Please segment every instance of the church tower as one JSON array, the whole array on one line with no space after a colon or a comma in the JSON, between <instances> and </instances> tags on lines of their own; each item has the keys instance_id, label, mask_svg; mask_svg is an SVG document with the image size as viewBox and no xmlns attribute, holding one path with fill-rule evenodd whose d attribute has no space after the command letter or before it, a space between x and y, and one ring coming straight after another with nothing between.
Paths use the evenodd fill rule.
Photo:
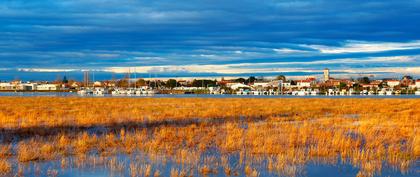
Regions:
<instances>
[{"instance_id":1,"label":"church tower","mask_svg":"<svg viewBox=\"0 0 420 177\"><path fill-rule=\"evenodd\" d=\"M326 68L323 70L324 76L324 81L328 81L330 78L329 70L330 69Z\"/></svg>"}]
</instances>

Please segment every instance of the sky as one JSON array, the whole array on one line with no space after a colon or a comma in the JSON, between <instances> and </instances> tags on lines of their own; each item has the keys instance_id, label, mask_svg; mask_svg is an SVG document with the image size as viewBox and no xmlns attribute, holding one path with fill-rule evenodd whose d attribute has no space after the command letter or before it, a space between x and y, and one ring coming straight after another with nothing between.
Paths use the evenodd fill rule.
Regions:
<instances>
[{"instance_id":1,"label":"sky","mask_svg":"<svg viewBox=\"0 0 420 177\"><path fill-rule=\"evenodd\" d=\"M22 79L27 80L52 80L64 75L76 79L82 79L82 71L89 70L99 79L111 79L111 77L122 77L126 72L137 73L139 77L211 77L234 76L273 76L281 74L291 77L319 76L324 68L329 68L335 77L358 77L367 75L377 77L400 77L405 74L420 78L420 0L379 0L375 1L361 0L336 1L322 0L186 0L179 1L163 0L44 0L29 1L25 0L1 0L0 5L0 80Z\"/></svg>"}]
</instances>

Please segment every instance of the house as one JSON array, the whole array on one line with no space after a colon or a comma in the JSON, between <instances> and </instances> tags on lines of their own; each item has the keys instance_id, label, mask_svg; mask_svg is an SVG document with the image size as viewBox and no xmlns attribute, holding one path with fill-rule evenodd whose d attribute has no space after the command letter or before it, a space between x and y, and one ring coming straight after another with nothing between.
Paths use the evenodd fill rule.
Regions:
<instances>
[{"instance_id":1,"label":"house","mask_svg":"<svg viewBox=\"0 0 420 177\"><path fill-rule=\"evenodd\" d=\"M398 80L387 80L387 85L391 87L394 87L400 85L400 81Z\"/></svg>"},{"instance_id":2,"label":"house","mask_svg":"<svg viewBox=\"0 0 420 177\"><path fill-rule=\"evenodd\" d=\"M272 81L271 81L267 83L266 84L261 82L257 83L257 85L260 85L266 88L269 87L273 88L277 88L281 85L279 84L283 84L280 86L289 88L290 86L290 82L284 82L280 80L274 80Z\"/></svg>"},{"instance_id":3,"label":"house","mask_svg":"<svg viewBox=\"0 0 420 177\"><path fill-rule=\"evenodd\" d=\"M415 84L417 88L420 88L420 79L416 80Z\"/></svg>"},{"instance_id":4,"label":"house","mask_svg":"<svg viewBox=\"0 0 420 177\"><path fill-rule=\"evenodd\" d=\"M369 89L379 88L380 84L381 86L382 81L380 80L377 80L373 81L368 84L359 84L364 88L371 88Z\"/></svg>"},{"instance_id":5,"label":"house","mask_svg":"<svg viewBox=\"0 0 420 177\"><path fill-rule=\"evenodd\" d=\"M58 89L57 85L53 84L39 84L41 85L37 85L36 89L42 91L51 91L58 90Z\"/></svg>"},{"instance_id":6,"label":"house","mask_svg":"<svg viewBox=\"0 0 420 177\"><path fill-rule=\"evenodd\" d=\"M0 90L23 90L27 91L34 90L36 89L37 85L36 83L23 83L19 81L15 81L11 83L0 83Z\"/></svg>"},{"instance_id":7,"label":"house","mask_svg":"<svg viewBox=\"0 0 420 177\"><path fill-rule=\"evenodd\" d=\"M175 90L179 90L188 91L201 90L205 88L203 87L187 87L182 86L173 88Z\"/></svg>"},{"instance_id":8,"label":"house","mask_svg":"<svg viewBox=\"0 0 420 177\"><path fill-rule=\"evenodd\" d=\"M379 86L381 84L382 84L383 81L381 80L375 80L369 83L377 86Z\"/></svg>"},{"instance_id":9,"label":"house","mask_svg":"<svg viewBox=\"0 0 420 177\"><path fill-rule=\"evenodd\" d=\"M253 87L258 88L265 88L273 85L268 82L254 82L252 85Z\"/></svg>"},{"instance_id":10,"label":"house","mask_svg":"<svg viewBox=\"0 0 420 177\"><path fill-rule=\"evenodd\" d=\"M221 80L216 83L221 86L225 86L229 87L228 84L233 84L237 82L230 80L225 80L223 77Z\"/></svg>"},{"instance_id":11,"label":"house","mask_svg":"<svg viewBox=\"0 0 420 177\"><path fill-rule=\"evenodd\" d=\"M234 90L238 89L239 88L251 88L249 86L241 83L228 83L226 86Z\"/></svg>"},{"instance_id":12,"label":"house","mask_svg":"<svg viewBox=\"0 0 420 177\"><path fill-rule=\"evenodd\" d=\"M76 88L80 87L81 84L77 82L73 82L70 86L72 88Z\"/></svg>"},{"instance_id":13,"label":"house","mask_svg":"<svg viewBox=\"0 0 420 177\"><path fill-rule=\"evenodd\" d=\"M188 86L189 82L186 80L179 80L177 81L180 86Z\"/></svg>"},{"instance_id":14,"label":"house","mask_svg":"<svg viewBox=\"0 0 420 177\"><path fill-rule=\"evenodd\" d=\"M11 84L16 86L22 83L23 82L19 80L15 80L11 82Z\"/></svg>"},{"instance_id":15,"label":"house","mask_svg":"<svg viewBox=\"0 0 420 177\"><path fill-rule=\"evenodd\" d=\"M104 81L102 84L102 86L107 87L115 87L116 86L115 82L111 81ZM137 86L139 86L138 80L136 83Z\"/></svg>"},{"instance_id":16,"label":"house","mask_svg":"<svg viewBox=\"0 0 420 177\"><path fill-rule=\"evenodd\" d=\"M35 83L22 83L18 85L18 90L23 90L28 91L35 90L37 88L37 84Z\"/></svg>"},{"instance_id":17,"label":"house","mask_svg":"<svg viewBox=\"0 0 420 177\"><path fill-rule=\"evenodd\" d=\"M311 87L311 86L314 81L315 80L310 79L306 79L304 80L298 80L296 81L296 85L298 88L307 87Z\"/></svg>"},{"instance_id":18,"label":"house","mask_svg":"<svg viewBox=\"0 0 420 177\"><path fill-rule=\"evenodd\" d=\"M283 82L282 85L284 88L290 88L291 86L291 82Z\"/></svg>"},{"instance_id":19,"label":"house","mask_svg":"<svg viewBox=\"0 0 420 177\"><path fill-rule=\"evenodd\" d=\"M95 81L93 84L94 87L101 87L103 85L102 82L98 81Z\"/></svg>"},{"instance_id":20,"label":"house","mask_svg":"<svg viewBox=\"0 0 420 177\"><path fill-rule=\"evenodd\" d=\"M412 84L416 82L409 77L408 76L404 76L400 83L402 85L400 86L406 87L408 87Z\"/></svg>"},{"instance_id":21,"label":"house","mask_svg":"<svg viewBox=\"0 0 420 177\"><path fill-rule=\"evenodd\" d=\"M15 90L16 89L15 85L14 85L10 83L0 83L0 90Z\"/></svg>"},{"instance_id":22,"label":"house","mask_svg":"<svg viewBox=\"0 0 420 177\"><path fill-rule=\"evenodd\" d=\"M362 86L364 88L374 89L375 88L379 88L379 85L375 84L368 83L370 84L360 84L360 86Z\"/></svg>"},{"instance_id":23,"label":"house","mask_svg":"<svg viewBox=\"0 0 420 177\"><path fill-rule=\"evenodd\" d=\"M311 82L309 81L303 80L299 80L301 81L297 81L297 87L310 87L311 86Z\"/></svg>"},{"instance_id":24,"label":"house","mask_svg":"<svg viewBox=\"0 0 420 177\"><path fill-rule=\"evenodd\" d=\"M411 83L408 87L408 88L414 90L412 89L418 88L416 85L416 83Z\"/></svg>"}]
</instances>

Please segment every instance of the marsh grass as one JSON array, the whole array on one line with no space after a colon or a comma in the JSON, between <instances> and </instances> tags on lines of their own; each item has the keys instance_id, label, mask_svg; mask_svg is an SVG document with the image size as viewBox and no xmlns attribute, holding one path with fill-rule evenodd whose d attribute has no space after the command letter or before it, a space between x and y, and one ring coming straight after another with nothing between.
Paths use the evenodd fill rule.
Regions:
<instances>
[{"instance_id":1,"label":"marsh grass","mask_svg":"<svg viewBox=\"0 0 420 177\"><path fill-rule=\"evenodd\" d=\"M11 144L0 144L0 158L5 158L9 157L13 155L12 152L12 148Z\"/></svg>"},{"instance_id":2,"label":"marsh grass","mask_svg":"<svg viewBox=\"0 0 420 177\"><path fill-rule=\"evenodd\" d=\"M239 99L166 99L94 98L4 98L0 99L0 130L3 136L3 141L0 145L0 173L13 171L13 167L6 159L15 158L21 163L53 160L73 156L79 157L75 162L61 161L62 168L81 167L89 163L106 166L111 171L118 173L128 169L131 176L162 176L156 164L166 164L167 159L180 165L171 169L169 176L191 176L196 172L202 175L216 174L220 168L227 176L243 174L250 176L261 176L261 168L285 176L299 176L304 174L304 166L310 162L329 164L337 164L339 158L342 163L348 163L361 170L357 176L373 176L380 173L386 164L404 173L409 170L420 154L420 139L418 133L420 121L420 110L415 108L420 102L416 99ZM103 160L107 157L123 154L134 156L139 153L145 153L151 160L147 163L127 163L116 158ZM219 155L208 155L209 151L218 152ZM90 158L84 156L94 154L100 157ZM237 153L238 159L230 158ZM11 142L18 142L15 147Z\"/></svg>"},{"instance_id":3,"label":"marsh grass","mask_svg":"<svg viewBox=\"0 0 420 177\"><path fill-rule=\"evenodd\" d=\"M7 161L3 159L0 159L0 175L6 175L11 173L12 171L12 165Z\"/></svg>"}]
</instances>

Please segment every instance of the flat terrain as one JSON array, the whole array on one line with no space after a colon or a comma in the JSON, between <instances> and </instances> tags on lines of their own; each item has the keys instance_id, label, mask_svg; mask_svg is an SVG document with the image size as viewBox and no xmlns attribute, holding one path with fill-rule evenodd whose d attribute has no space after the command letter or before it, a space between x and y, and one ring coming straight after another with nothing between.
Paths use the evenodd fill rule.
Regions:
<instances>
[{"instance_id":1,"label":"flat terrain","mask_svg":"<svg viewBox=\"0 0 420 177\"><path fill-rule=\"evenodd\" d=\"M369 176L380 175L390 169L402 176L419 174L414 167L420 155L420 138L419 134L420 120L420 99L338 99L284 98L280 99L260 98L121 98L34 97L0 97L0 175L21 175L62 176L67 169L104 168L115 176L196 176L200 175L231 176L264 176L271 175L294 176L305 176L308 164L325 164L334 166L349 165L357 171L352 176ZM57 164L46 167L40 164L46 163Z\"/></svg>"}]
</instances>

